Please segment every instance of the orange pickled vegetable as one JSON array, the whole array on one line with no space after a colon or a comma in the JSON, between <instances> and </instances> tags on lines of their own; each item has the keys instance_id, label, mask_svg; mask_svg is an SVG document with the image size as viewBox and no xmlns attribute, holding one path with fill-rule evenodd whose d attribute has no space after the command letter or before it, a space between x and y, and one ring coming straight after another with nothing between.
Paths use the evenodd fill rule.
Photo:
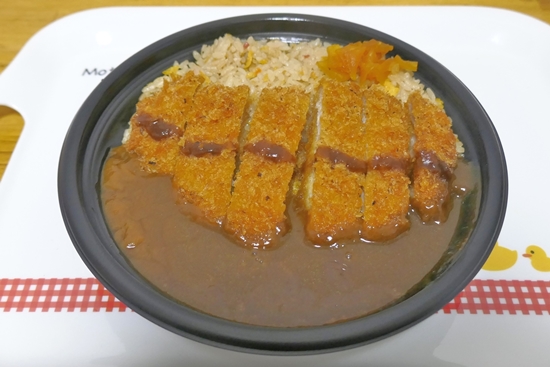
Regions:
<instances>
[{"instance_id":1,"label":"orange pickled vegetable","mask_svg":"<svg viewBox=\"0 0 550 367\"><path fill-rule=\"evenodd\" d=\"M318 62L318 66L323 73L329 77L340 81L357 80L362 83L366 81L381 83L385 81L390 74L394 74L402 70L407 71L416 71L418 64L416 61L405 61L398 55L394 57L386 58L386 54L393 49L394 46L372 39L367 41L352 43L345 46L336 45L332 45L327 48L327 56Z\"/></svg>"}]
</instances>

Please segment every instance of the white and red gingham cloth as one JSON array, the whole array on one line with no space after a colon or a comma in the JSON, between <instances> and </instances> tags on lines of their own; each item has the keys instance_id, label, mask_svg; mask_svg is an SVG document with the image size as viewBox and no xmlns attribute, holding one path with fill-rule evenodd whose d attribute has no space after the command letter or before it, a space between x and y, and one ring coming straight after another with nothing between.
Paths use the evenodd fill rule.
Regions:
<instances>
[{"instance_id":1,"label":"white and red gingham cloth","mask_svg":"<svg viewBox=\"0 0 550 367\"><path fill-rule=\"evenodd\" d=\"M112 295L101 283L94 278L53 278L49 279L39 278L29 278L25 279L0 279L0 312L126 312L131 311L128 307ZM438 312L446 314L467 314L550 315L550 281L512 280L490 280L474 279L461 293Z\"/></svg>"}]
</instances>

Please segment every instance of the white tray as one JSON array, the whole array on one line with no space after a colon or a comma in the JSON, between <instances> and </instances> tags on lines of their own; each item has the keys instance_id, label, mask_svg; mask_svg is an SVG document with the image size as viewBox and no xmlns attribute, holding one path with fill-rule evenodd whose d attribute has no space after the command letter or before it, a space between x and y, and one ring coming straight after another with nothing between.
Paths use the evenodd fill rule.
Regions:
<instances>
[{"instance_id":1,"label":"white tray","mask_svg":"<svg viewBox=\"0 0 550 367\"><path fill-rule=\"evenodd\" d=\"M533 243L550 253L547 228L550 199L547 189L550 127L548 115L550 96L550 26L527 16L498 9L474 7L178 7L152 7L148 8L105 8L78 13L55 22L34 35L0 77L0 103L18 110L25 120L25 126L0 185L0 366L7 366L276 366L497 366L548 366L550 362L550 272L535 271L529 259L520 256ZM481 271L467 288L444 309L413 328L379 342L347 351L318 356L282 357L251 355L223 350L193 342L160 328L127 309L96 281L76 253L64 228L57 202L57 167L60 150L67 129L80 105L105 74L135 52L164 36L194 25L231 16L269 12L289 12L322 15L356 22L393 35L433 56L459 77L480 100L496 126L504 146L509 168L510 192L507 216L499 241L500 245L517 252L519 256L512 268L501 271Z\"/></svg>"}]
</instances>

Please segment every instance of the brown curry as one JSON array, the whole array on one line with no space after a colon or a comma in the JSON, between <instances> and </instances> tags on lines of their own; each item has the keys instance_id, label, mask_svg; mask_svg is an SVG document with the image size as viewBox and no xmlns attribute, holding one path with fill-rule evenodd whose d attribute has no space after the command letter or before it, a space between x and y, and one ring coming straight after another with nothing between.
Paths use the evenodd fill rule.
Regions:
<instances>
[{"instance_id":1,"label":"brown curry","mask_svg":"<svg viewBox=\"0 0 550 367\"><path fill-rule=\"evenodd\" d=\"M142 276L167 295L195 309L225 319L262 326L291 327L323 325L356 318L379 310L401 298L431 271L446 251L457 226L463 194L473 188L477 181L471 164L459 159L452 188L453 207L446 222L438 224L422 224L416 213L410 213L411 229L385 244L354 242L344 242L328 247L316 247L305 239L303 219L292 204L288 206L288 215L292 228L276 248L269 250L258 250L237 245L221 231L217 231L194 220L193 209L189 204L178 203L178 194L173 190L170 176L152 175L141 170L137 158L120 147L113 149L104 166L102 189L103 209L115 240L128 260Z\"/></svg>"}]
</instances>

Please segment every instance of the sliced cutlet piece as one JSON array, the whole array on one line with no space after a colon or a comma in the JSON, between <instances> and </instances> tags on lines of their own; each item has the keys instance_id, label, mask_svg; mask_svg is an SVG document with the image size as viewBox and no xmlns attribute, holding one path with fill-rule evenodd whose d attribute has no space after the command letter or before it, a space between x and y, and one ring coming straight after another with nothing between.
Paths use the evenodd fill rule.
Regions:
<instances>
[{"instance_id":1,"label":"sliced cutlet piece","mask_svg":"<svg viewBox=\"0 0 550 367\"><path fill-rule=\"evenodd\" d=\"M240 164L224 227L227 232L233 236L244 245L256 247L265 247L275 245L279 237L285 234L289 230L285 214L286 206L285 201L294 168L294 162L276 162L246 150L240 156Z\"/></svg>"},{"instance_id":2,"label":"sliced cutlet piece","mask_svg":"<svg viewBox=\"0 0 550 367\"><path fill-rule=\"evenodd\" d=\"M264 89L261 94L255 111L249 125L249 130L246 136L246 145L247 149L260 149L269 156L271 154L277 154L277 149L288 153L294 157L301 139L301 135L306 122L306 116L309 109L309 95L300 89L295 87L277 87ZM275 150L272 152L268 152L267 145L271 146ZM262 149L262 145L266 145L266 149Z\"/></svg>"},{"instance_id":3,"label":"sliced cutlet piece","mask_svg":"<svg viewBox=\"0 0 550 367\"><path fill-rule=\"evenodd\" d=\"M238 141L241 130L242 121L250 90L248 86L243 85L235 87L229 87L219 84L210 84L198 89L193 102L193 109L192 118L187 125L182 144L184 151L191 153L191 151L208 153L209 150L216 149L215 145L219 146L224 149L235 150L238 148Z\"/></svg>"},{"instance_id":4,"label":"sliced cutlet piece","mask_svg":"<svg viewBox=\"0 0 550 367\"><path fill-rule=\"evenodd\" d=\"M324 79L321 84L316 105L317 109L316 126L310 129L309 159L306 163L305 183L306 233L309 240L318 245L330 245L339 240L357 236L361 226L362 208L362 184L366 167L365 140L365 127L362 117L362 99L359 86L352 82L340 82Z\"/></svg>"},{"instance_id":5,"label":"sliced cutlet piece","mask_svg":"<svg viewBox=\"0 0 550 367\"><path fill-rule=\"evenodd\" d=\"M412 206L419 215L423 222L443 222L447 219L448 213L452 207L452 202L450 199L450 192L449 181L446 176L434 171L420 163L416 163L414 168L412 177L413 183L413 190L411 200Z\"/></svg>"},{"instance_id":6,"label":"sliced cutlet piece","mask_svg":"<svg viewBox=\"0 0 550 367\"><path fill-rule=\"evenodd\" d=\"M137 154L141 167L149 173L173 174L174 163L179 151L178 143L184 131L186 122L191 109L191 102L197 88L205 79L201 76L196 76L192 71L183 76L173 75L171 80L165 80L161 90L157 93L143 99L137 103L136 112L131 118L129 132L125 137L124 143L127 150Z\"/></svg>"},{"instance_id":7,"label":"sliced cutlet piece","mask_svg":"<svg viewBox=\"0 0 550 367\"><path fill-rule=\"evenodd\" d=\"M360 231L362 211L362 186L365 174L348 170L344 164L335 164L324 159L317 159L313 165L313 171L314 177L312 185L312 194L310 200L310 207L307 212L306 227L306 237L316 245L331 245L342 239L348 239L356 237Z\"/></svg>"},{"instance_id":8,"label":"sliced cutlet piece","mask_svg":"<svg viewBox=\"0 0 550 367\"><path fill-rule=\"evenodd\" d=\"M296 160L296 152L306 120L310 97L300 89L291 87L264 88L259 98L256 109L250 121L243 152L240 157L240 164L234 185L231 201L224 226L225 230L246 245L257 247L263 247L274 245L279 237L285 234L288 229L285 203Z\"/></svg>"},{"instance_id":9,"label":"sliced cutlet piece","mask_svg":"<svg viewBox=\"0 0 550 367\"><path fill-rule=\"evenodd\" d=\"M404 106L400 101L385 92L383 88L378 85L374 85L364 92L366 123L366 146L368 169L364 185L364 205L362 238L371 241L386 241L394 238L411 227L408 216L410 197L409 188L410 180L407 174L410 163L410 147L412 127Z\"/></svg>"},{"instance_id":10,"label":"sliced cutlet piece","mask_svg":"<svg viewBox=\"0 0 550 367\"><path fill-rule=\"evenodd\" d=\"M175 167L175 172L173 178L173 185L178 191L185 202L194 205L198 210L198 219L214 224L221 224L226 213L231 197L231 186L236 164L236 151L232 150L224 149L220 151L202 156L186 156L182 154L178 157L178 162Z\"/></svg>"},{"instance_id":11,"label":"sliced cutlet piece","mask_svg":"<svg viewBox=\"0 0 550 367\"><path fill-rule=\"evenodd\" d=\"M457 161L457 152L456 147L457 139L452 130L452 124L450 119L442 108L423 98L420 93L416 92L409 96L408 103L414 127L414 132L416 139L413 147L415 159L413 171L413 190L411 203L424 222L441 222L446 220L452 203L450 199L450 184Z\"/></svg>"},{"instance_id":12,"label":"sliced cutlet piece","mask_svg":"<svg viewBox=\"0 0 550 367\"><path fill-rule=\"evenodd\" d=\"M328 79L323 79L321 83L320 100L316 106L321 110L317 118L318 128L318 138L316 142L316 155L320 155L319 149L323 150L324 147L337 152L339 157L332 157L337 161L342 160L342 163L347 164L352 171L365 169L362 166L366 159L365 148L366 141L365 130L365 125L362 116L362 98L360 89L358 84L353 82L340 82Z\"/></svg>"},{"instance_id":13,"label":"sliced cutlet piece","mask_svg":"<svg viewBox=\"0 0 550 367\"><path fill-rule=\"evenodd\" d=\"M382 170L375 170L369 170L364 181L364 208L363 219L362 238L371 241L386 241L394 238L411 227L408 217L410 192L409 191L410 179L403 171L390 169Z\"/></svg>"},{"instance_id":14,"label":"sliced cutlet piece","mask_svg":"<svg viewBox=\"0 0 550 367\"><path fill-rule=\"evenodd\" d=\"M193 100L193 110L181 142L181 151L174 169L173 184L186 202L193 204L199 209L207 222L220 224L225 216L231 197L231 187L236 164L236 152L238 148L238 139L249 94L249 88L245 86L231 87L215 84L210 84L198 89Z\"/></svg>"},{"instance_id":15,"label":"sliced cutlet piece","mask_svg":"<svg viewBox=\"0 0 550 367\"><path fill-rule=\"evenodd\" d=\"M365 102L366 126L366 134L367 160L369 169L394 169L404 171L408 171L411 160L410 150L412 134L412 125L403 104L396 98L386 93L383 87L377 85L373 85L364 92Z\"/></svg>"}]
</instances>

